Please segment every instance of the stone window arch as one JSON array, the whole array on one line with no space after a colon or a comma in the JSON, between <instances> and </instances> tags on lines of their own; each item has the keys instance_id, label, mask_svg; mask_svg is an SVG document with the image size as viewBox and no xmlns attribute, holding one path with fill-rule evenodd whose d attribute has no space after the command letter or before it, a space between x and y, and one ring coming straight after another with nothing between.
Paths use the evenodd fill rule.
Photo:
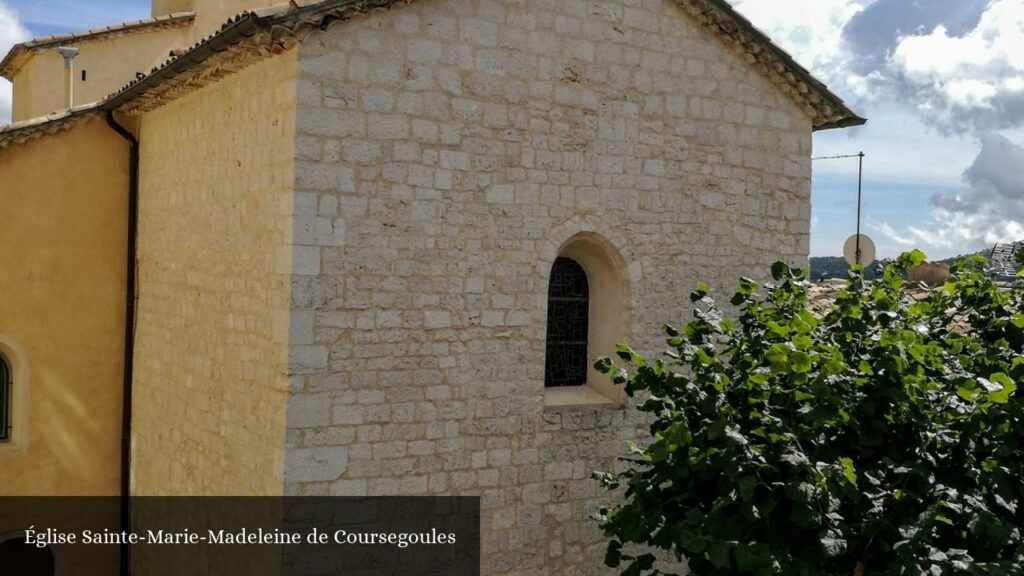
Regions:
<instances>
[{"instance_id":1,"label":"stone window arch","mask_svg":"<svg viewBox=\"0 0 1024 576\"><path fill-rule=\"evenodd\" d=\"M0 354L0 442L6 442L10 440L12 424L11 420L13 409L13 385L10 366L5 357Z\"/></svg>"},{"instance_id":2,"label":"stone window arch","mask_svg":"<svg viewBox=\"0 0 1024 576\"><path fill-rule=\"evenodd\" d=\"M27 449L30 431L28 403L31 380L31 371L25 351L13 338L4 333L0 333L0 454L22 453Z\"/></svg>"},{"instance_id":3,"label":"stone window arch","mask_svg":"<svg viewBox=\"0 0 1024 576\"><path fill-rule=\"evenodd\" d=\"M630 320L630 293L628 269L622 256L607 239L593 232L583 232L573 236L561 245L549 268L547 291L547 317L545 347L545 403L550 406L622 406L626 400L624 392L592 367L596 357L614 355L615 344L628 339Z\"/></svg>"}]
</instances>

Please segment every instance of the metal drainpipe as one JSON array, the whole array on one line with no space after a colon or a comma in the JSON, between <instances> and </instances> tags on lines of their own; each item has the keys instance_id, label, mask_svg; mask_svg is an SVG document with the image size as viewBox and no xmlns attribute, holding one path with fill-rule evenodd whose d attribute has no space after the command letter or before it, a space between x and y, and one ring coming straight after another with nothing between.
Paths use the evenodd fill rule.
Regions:
<instances>
[{"instance_id":1,"label":"metal drainpipe","mask_svg":"<svg viewBox=\"0 0 1024 576\"><path fill-rule=\"evenodd\" d=\"M73 62L79 53L79 49L74 47L66 46L62 46L58 48L59 54L64 58L65 68L65 104L67 109L74 108L74 66Z\"/></svg>"},{"instance_id":2,"label":"metal drainpipe","mask_svg":"<svg viewBox=\"0 0 1024 576\"><path fill-rule=\"evenodd\" d=\"M131 444L132 390L136 312L138 201L139 164L139 141L133 134L116 120L113 110L108 110L106 116L107 124L129 143L129 182L126 287L126 309L124 333L124 363L123 374L122 415L120 503L120 521L122 530L130 530L131 520ZM128 545L122 545L120 553L120 576L130 576L130 549Z\"/></svg>"}]
</instances>

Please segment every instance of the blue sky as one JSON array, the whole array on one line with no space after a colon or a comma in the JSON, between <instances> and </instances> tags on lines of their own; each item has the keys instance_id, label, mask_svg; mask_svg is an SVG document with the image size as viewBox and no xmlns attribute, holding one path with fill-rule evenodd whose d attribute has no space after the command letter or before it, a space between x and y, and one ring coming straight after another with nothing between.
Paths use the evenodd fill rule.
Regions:
<instances>
[{"instance_id":1,"label":"blue sky","mask_svg":"<svg viewBox=\"0 0 1024 576\"><path fill-rule=\"evenodd\" d=\"M814 157L865 152L864 230L875 239L882 256L892 256L912 247L919 247L936 259L989 247L997 241L1024 239L1024 176L1012 167L1024 164L1024 1L1015 0L734 0L734 6L871 121L866 127L816 134L814 144ZM812 255L836 254L855 226L856 160L814 162Z\"/></svg>"},{"instance_id":2,"label":"blue sky","mask_svg":"<svg viewBox=\"0 0 1024 576\"><path fill-rule=\"evenodd\" d=\"M130 19L150 17L150 3L145 0L1 0L17 12L18 17L34 36L43 36L65 32L95 28Z\"/></svg>"},{"instance_id":3,"label":"blue sky","mask_svg":"<svg viewBox=\"0 0 1024 576\"><path fill-rule=\"evenodd\" d=\"M34 36L53 34L97 27L120 21L150 17L150 2L145 0L1 0L8 6L17 12L20 20L31 32Z\"/></svg>"},{"instance_id":4,"label":"blue sky","mask_svg":"<svg viewBox=\"0 0 1024 576\"><path fill-rule=\"evenodd\" d=\"M983 248L997 241L1024 239L1024 175L1006 167L1024 165L1024 1L1012 0L733 0L734 6L871 121L866 127L815 134L815 157L866 152L862 229L876 240L881 256L893 256L914 246L924 249L931 257L942 258ZM25 37L84 29L149 16L149 0L0 0L0 50ZM855 229L857 164L853 159L814 162L811 255L840 255L843 242ZM0 123L8 117L9 85L0 84Z\"/></svg>"}]
</instances>

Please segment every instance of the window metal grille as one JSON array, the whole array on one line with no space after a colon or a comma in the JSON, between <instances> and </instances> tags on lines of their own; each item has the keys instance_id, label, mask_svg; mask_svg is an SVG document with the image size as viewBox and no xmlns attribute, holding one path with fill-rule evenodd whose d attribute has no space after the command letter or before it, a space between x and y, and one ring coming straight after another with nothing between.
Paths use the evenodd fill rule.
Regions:
<instances>
[{"instance_id":1,"label":"window metal grille","mask_svg":"<svg viewBox=\"0 0 1024 576\"><path fill-rule=\"evenodd\" d=\"M10 439L11 427L11 418L12 386L9 367L4 359L0 356L0 443Z\"/></svg>"},{"instance_id":2,"label":"window metal grille","mask_svg":"<svg viewBox=\"0 0 1024 576\"><path fill-rule=\"evenodd\" d=\"M585 271L575 260L561 257L554 262L549 285L545 375L545 387L579 386L586 383L588 367L589 286Z\"/></svg>"}]
</instances>

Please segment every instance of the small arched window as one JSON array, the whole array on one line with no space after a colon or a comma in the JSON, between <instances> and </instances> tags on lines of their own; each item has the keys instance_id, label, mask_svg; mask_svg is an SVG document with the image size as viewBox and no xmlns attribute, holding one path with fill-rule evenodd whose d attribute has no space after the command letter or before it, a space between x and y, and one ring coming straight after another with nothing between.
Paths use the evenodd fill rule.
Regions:
<instances>
[{"instance_id":1,"label":"small arched window","mask_svg":"<svg viewBox=\"0 0 1024 576\"><path fill-rule=\"evenodd\" d=\"M590 290L587 274L581 265L571 258L558 257L553 265L549 283L545 375L545 387L579 386L586 384L588 371L588 357Z\"/></svg>"},{"instance_id":2,"label":"small arched window","mask_svg":"<svg viewBox=\"0 0 1024 576\"><path fill-rule=\"evenodd\" d=\"M545 346L544 389L544 407L625 406L626 391L593 367L594 358L615 355L616 343L628 340L631 322L629 277L626 262L611 243L600 235L589 231L579 233L567 239L554 254L543 274L547 291L547 321Z\"/></svg>"},{"instance_id":3,"label":"small arched window","mask_svg":"<svg viewBox=\"0 0 1024 576\"><path fill-rule=\"evenodd\" d=\"M11 372L9 366L4 358L0 355L0 442L5 442L9 440L11 432L12 390Z\"/></svg>"}]
</instances>

